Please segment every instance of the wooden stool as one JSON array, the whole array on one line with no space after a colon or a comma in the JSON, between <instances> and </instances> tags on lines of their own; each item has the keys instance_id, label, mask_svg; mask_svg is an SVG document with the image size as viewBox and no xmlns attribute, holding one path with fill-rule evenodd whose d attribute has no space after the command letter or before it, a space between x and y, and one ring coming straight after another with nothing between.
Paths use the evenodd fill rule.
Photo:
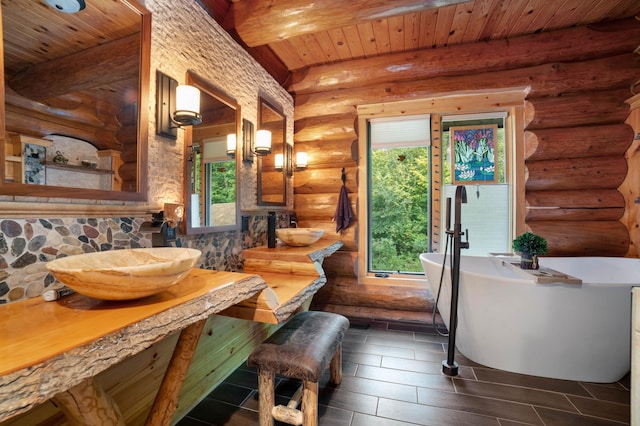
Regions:
<instances>
[{"instance_id":1,"label":"wooden stool","mask_svg":"<svg viewBox=\"0 0 640 426\"><path fill-rule=\"evenodd\" d=\"M349 327L349 321L341 315L316 311L306 311L296 315L253 351L247 361L248 366L256 367L258 371L259 399L259 412L260 426L272 426L274 419L293 425L316 426L318 422L317 402L318 398L318 382L329 365L332 384L339 384L342 378L341 351L344 333ZM286 407L281 405L274 407L274 379L275 373L302 381L302 388L296 392L292 399ZM301 397L302 401L301 411L296 409Z\"/></svg>"}]
</instances>

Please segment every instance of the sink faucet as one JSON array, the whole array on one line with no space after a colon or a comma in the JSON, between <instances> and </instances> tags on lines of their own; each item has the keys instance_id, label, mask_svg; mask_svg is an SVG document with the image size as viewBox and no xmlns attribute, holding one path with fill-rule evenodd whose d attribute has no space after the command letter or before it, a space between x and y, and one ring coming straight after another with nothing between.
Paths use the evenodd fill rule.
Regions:
<instances>
[{"instance_id":1,"label":"sink faucet","mask_svg":"<svg viewBox=\"0 0 640 426\"><path fill-rule=\"evenodd\" d=\"M298 226L298 224L296 218L292 216L289 221L289 227L292 228L297 228Z\"/></svg>"}]
</instances>

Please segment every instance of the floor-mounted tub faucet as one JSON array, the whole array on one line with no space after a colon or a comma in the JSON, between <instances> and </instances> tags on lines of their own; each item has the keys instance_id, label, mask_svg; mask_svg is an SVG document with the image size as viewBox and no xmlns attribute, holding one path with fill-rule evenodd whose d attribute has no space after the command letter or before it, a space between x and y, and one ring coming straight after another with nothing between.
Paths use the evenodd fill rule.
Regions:
<instances>
[{"instance_id":1,"label":"floor-mounted tub faucet","mask_svg":"<svg viewBox=\"0 0 640 426\"><path fill-rule=\"evenodd\" d=\"M447 210L446 215L447 225L447 229L446 233L452 236L453 240L453 248L451 272L451 282L452 288L451 292L450 325L448 340L448 350L447 359L442 362L443 366L443 374L450 376L456 376L458 373L458 364L454 361L455 349L455 339L457 324L457 316L459 285L461 249L469 249L468 234L468 230L462 233L461 214L461 205L467 202L466 188L462 185L456 186L455 201L454 224L453 231L450 226L450 219L451 199L447 197ZM466 241L462 241L462 235L466 235Z\"/></svg>"}]
</instances>

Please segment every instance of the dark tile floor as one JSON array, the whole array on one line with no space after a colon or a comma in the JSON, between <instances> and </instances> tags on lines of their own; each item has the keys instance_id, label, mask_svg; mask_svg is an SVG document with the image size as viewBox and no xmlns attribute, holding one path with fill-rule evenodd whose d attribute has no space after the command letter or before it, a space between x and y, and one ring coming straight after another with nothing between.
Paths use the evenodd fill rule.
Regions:
<instances>
[{"instance_id":1,"label":"dark tile floor","mask_svg":"<svg viewBox=\"0 0 640 426\"><path fill-rule=\"evenodd\" d=\"M613 384L598 384L549 379L504 372L478 365L458 354L456 360L460 366L458 378L451 378L441 374L441 363L446 357L447 339L436 334L431 326L405 323L369 322L351 320L352 325L343 342L343 382L337 387L330 384L326 373L321 385L319 399L319 424L325 426L383 426L416 425L476 426L489 425L589 426L630 424L630 375ZM179 422L179 426L226 425L258 425L257 375L255 371L243 365ZM298 386L296 381L280 377L276 382L276 403L285 405Z\"/></svg>"}]
</instances>

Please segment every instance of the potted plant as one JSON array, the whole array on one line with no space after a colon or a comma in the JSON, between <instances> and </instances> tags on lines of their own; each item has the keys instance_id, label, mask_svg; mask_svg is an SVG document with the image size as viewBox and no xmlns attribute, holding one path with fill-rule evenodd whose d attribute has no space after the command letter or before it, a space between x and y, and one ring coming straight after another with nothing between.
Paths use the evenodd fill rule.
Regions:
<instances>
[{"instance_id":1,"label":"potted plant","mask_svg":"<svg viewBox=\"0 0 640 426\"><path fill-rule=\"evenodd\" d=\"M513 240L513 251L520 253L521 259L521 269L538 269L538 256L546 254L548 249L547 242L544 238L536 234L529 232L520 235Z\"/></svg>"}]
</instances>

